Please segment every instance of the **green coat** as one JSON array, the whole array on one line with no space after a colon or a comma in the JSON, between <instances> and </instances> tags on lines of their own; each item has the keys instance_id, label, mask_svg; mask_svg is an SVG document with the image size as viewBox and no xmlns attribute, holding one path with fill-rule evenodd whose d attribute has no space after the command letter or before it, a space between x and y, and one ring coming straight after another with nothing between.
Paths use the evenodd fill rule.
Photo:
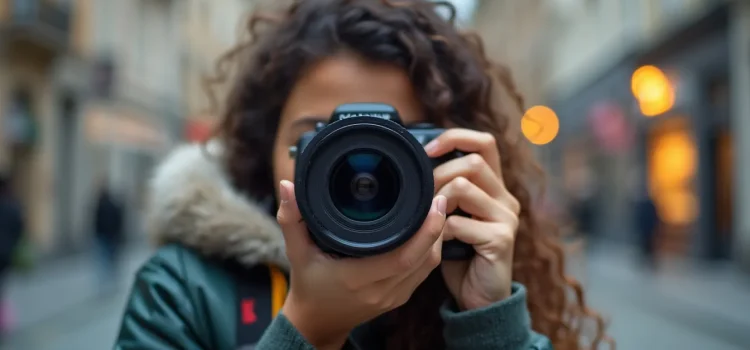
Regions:
<instances>
[{"instance_id":1,"label":"green coat","mask_svg":"<svg viewBox=\"0 0 750 350\"><path fill-rule=\"evenodd\" d=\"M186 146L175 151L158 169L152 181L148 228L162 248L138 271L123 317L115 348L119 350L149 349L220 350L236 350L238 311L237 281L243 277L227 267L226 260L248 267L263 263L270 263L283 267L289 266L284 257L282 236L272 217L261 206L252 203L232 191L220 167L204 156L196 146ZM458 313L448 300L441 310L445 326L443 333L448 349L461 350L531 350L545 350L553 348L547 338L531 331L529 314L526 308L526 293L524 287L514 283L512 297L486 308ZM313 349L281 314L271 323L256 346L255 350ZM366 323L351 334L346 349L380 350L370 339L373 332ZM211 145L211 152L221 152L215 145Z\"/></svg>"}]
</instances>

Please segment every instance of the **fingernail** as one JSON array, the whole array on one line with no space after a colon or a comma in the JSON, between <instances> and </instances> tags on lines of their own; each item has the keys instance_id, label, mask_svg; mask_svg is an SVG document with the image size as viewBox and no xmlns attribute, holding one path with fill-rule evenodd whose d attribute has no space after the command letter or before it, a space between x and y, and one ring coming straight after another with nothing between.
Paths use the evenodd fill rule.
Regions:
<instances>
[{"instance_id":1,"label":"fingernail","mask_svg":"<svg viewBox=\"0 0 750 350\"><path fill-rule=\"evenodd\" d=\"M291 183L289 181L285 180L281 180L280 183L280 202L283 204L289 201L291 197L290 194L290 187Z\"/></svg>"},{"instance_id":2,"label":"fingernail","mask_svg":"<svg viewBox=\"0 0 750 350\"><path fill-rule=\"evenodd\" d=\"M445 217L447 205L447 200L445 196L441 195L436 197L436 208L439 214Z\"/></svg>"},{"instance_id":3,"label":"fingernail","mask_svg":"<svg viewBox=\"0 0 750 350\"><path fill-rule=\"evenodd\" d=\"M433 152L437 149L438 145L438 141L436 140L432 140L425 146L425 150L428 154Z\"/></svg>"}]
</instances>

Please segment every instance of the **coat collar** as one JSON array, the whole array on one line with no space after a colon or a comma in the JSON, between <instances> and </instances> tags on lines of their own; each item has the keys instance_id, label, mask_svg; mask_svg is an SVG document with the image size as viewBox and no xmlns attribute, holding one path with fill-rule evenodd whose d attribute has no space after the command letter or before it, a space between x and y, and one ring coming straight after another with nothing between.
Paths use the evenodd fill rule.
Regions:
<instances>
[{"instance_id":1,"label":"coat collar","mask_svg":"<svg viewBox=\"0 0 750 350\"><path fill-rule=\"evenodd\" d=\"M223 148L218 142L213 141L205 145L199 144L184 145L173 150L157 168L150 182L146 225L150 235L158 245L177 243L193 249L204 255L232 259L247 267L260 263L270 263L288 269L282 233L273 217L269 216L263 205L249 199L236 191L232 186L222 164Z\"/></svg>"}]
</instances>

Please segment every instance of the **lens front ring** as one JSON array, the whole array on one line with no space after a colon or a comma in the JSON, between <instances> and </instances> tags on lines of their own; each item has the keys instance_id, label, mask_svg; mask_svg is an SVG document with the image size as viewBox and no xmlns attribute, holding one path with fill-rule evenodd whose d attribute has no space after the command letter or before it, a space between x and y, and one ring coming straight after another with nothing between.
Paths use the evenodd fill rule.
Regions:
<instances>
[{"instance_id":1,"label":"lens front ring","mask_svg":"<svg viewBox=\"0 0 750 350\"><path fill-rule=\"evenodd\" d=\"M390 121L373 118L351 118L331 124L316 135L298 159L295 179L297 198L300 210L312 235L324 246L343 255L360 256L377 254L392 249L406 241L418 230L428 213L434 191L434 183L431 164L421 145L400 125ZM331 169L337 159L357 149L368 149L380 152L397 164L401 186L409 186L400 191L397 203L389 213L377 220L366 222L355 222L338 213L327 192Z\"/></svg>"}]
</instances>

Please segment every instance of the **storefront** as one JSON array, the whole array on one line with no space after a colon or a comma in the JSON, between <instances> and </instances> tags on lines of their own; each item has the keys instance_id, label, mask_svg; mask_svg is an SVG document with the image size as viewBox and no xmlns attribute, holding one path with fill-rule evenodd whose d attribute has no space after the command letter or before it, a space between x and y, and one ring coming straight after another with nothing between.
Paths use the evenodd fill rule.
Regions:
<instances>
[{"instance_id":1,"label":"storefront","mask_svg":"<svg viewBox=\"0 0 750 350\"><path fill-rule=\"evenodd\" d=\"M667 74L675 92L674 107L666 113L645 119L639 145L640 162L646 165L649 187L665 226L662 235L663 249L713 259L730 257L733 203L731 194L733 169L732 154L733 143L730 131L729 66L728 24L729 20L729 7L719 7L701 19L676 33L640 57L637 62L638 66L653 65L662 68Z\"/></svg>"},{"instance_id":2,"label":"storefront","mask_svg":"<svg viewBox=\"0 0 750 350\"><path fill-rule=\"evenodd\" d=\"M710 258L728 258L730 249L732 225L732 153L733 144L729 122L729 83L728 6L720 6L696 21L678 30L646 50L634 53L617 64L586 88L565 101L559 101L553 106L562 120L561 133L554 148L560 153L555 158L560 160L556 170L572 193L592 191L596 210L596 231L605 236L628 241L636 239L633 211L630 204L636 196L650 194L664 223L659 242L661 252ZM674 95L663 97L668 105L662 110L650 111L634 97L634 71L643 66L652 66L665 73ZM592 179L582 186L578 178Z\"/></svg>"}]
</instances>

